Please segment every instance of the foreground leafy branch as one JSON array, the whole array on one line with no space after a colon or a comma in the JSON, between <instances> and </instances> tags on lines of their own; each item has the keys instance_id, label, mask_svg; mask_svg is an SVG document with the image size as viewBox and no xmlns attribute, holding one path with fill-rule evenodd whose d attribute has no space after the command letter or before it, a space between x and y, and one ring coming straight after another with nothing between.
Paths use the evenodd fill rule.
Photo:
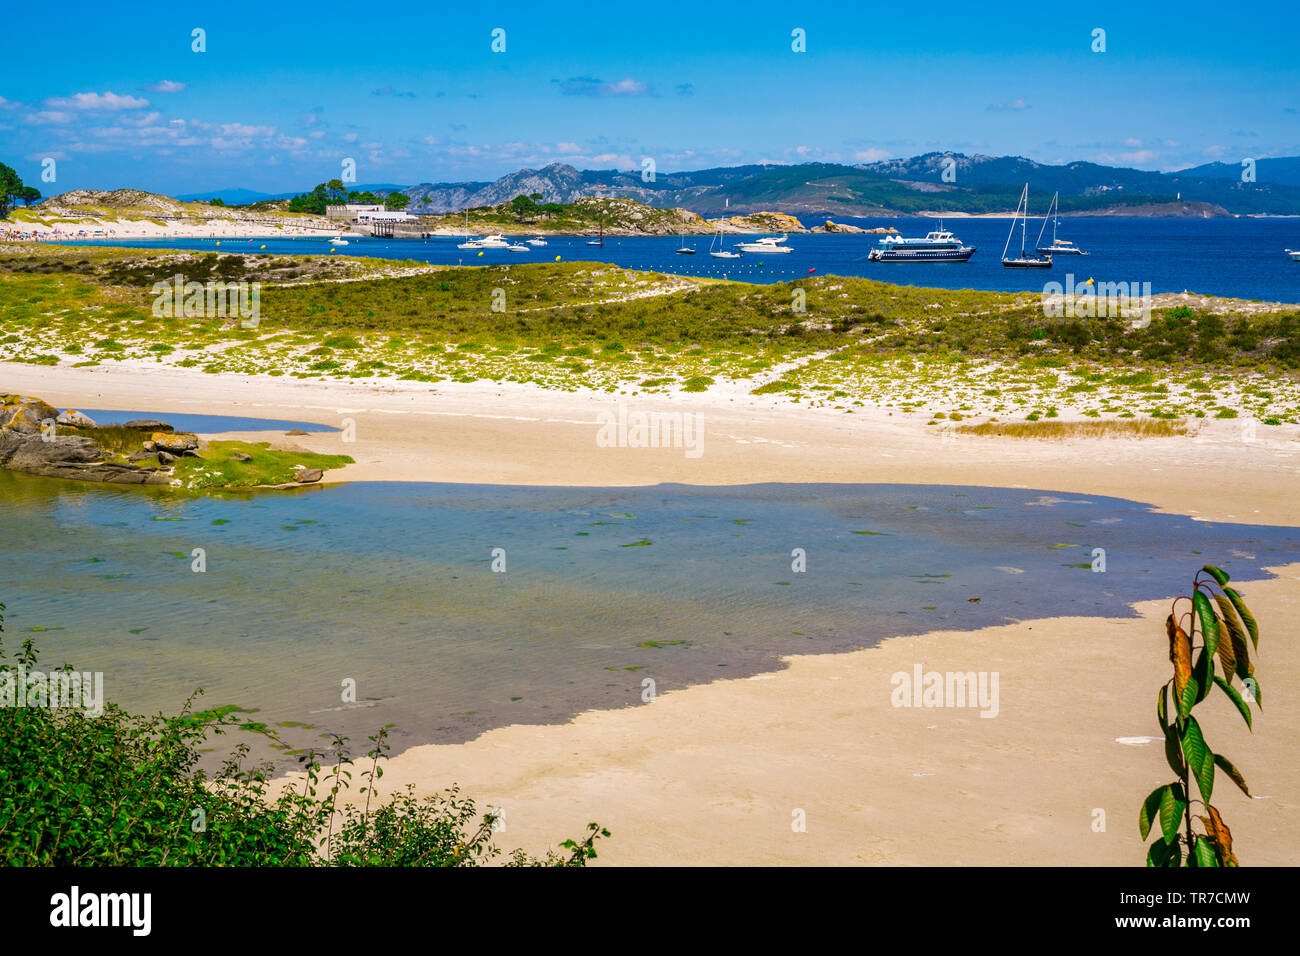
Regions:
<instances>
[{"instance_id":1,"label":"foreground leafy branch","mask_svg":"<svg viewBox=\"0 0 1300 956\"><path fill-rule=\"evenodd\" d=\"M1253 731L1251 702L1262 709L1262 698L1249 651L1258 649L1259 627L1240 594L1228 584L1229 574L1208 564L1195 576L1192 596L1176 597L1166 622L1173 676L1159 691L1157 713L1165 744L1166 760L1179 779L1155 789L1146 798L1139 812L1139 830L1144 841L1157 821L1161 836L1148 848L1147 865L1157 867L1234 867L1239 864L1232 848L1232 835L1217 809L1211 803L1217 767L1248 797L1252 797L1241 773L1227 757L1212 751L1192 710L1218 686ZM1199 799L1191 797L1191 783L1194 778ZM1201 804L1202 814L1193 813L1193 804ZM1179 614L1180 601L1190 605ZM1223 674L1216 674L1216 658ZM1233 684L1240 677L1241 691ZM1198 821L1202 832L1193 828Z\"/></svg>"}]
</instances>

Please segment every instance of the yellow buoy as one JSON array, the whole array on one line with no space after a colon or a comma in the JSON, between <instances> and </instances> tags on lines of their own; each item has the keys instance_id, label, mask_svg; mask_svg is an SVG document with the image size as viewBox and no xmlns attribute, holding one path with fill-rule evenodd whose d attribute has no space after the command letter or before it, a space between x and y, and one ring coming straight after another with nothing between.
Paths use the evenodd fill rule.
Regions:
<instances>
[{"instance_id":1,"label":"yellow buoy","mask_svg":"<svg viewBox=\"0 0 1300 956\"><path fill-rule=\"evenodd\" d=\"M481 251L477 253L477 254L478 257L482 257L484 253Z\"/></svg>"}]
</instances>

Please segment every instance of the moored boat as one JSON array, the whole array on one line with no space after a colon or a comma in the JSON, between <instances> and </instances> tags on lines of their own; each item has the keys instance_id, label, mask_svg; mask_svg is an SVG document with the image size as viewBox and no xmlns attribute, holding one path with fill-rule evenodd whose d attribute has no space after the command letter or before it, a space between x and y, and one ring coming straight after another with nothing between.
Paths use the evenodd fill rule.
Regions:
<instances>
[{"instance_id":1,"label":"moored boat","mask_svg":"<svg viewBox=\"0 0 1300 956\"><path fill-rule=\"evenodd\" d=\"M787 242L788 236L784 235L778 237L764 237L751 242L738 243L735 248L744 253L777 254L791 253L793 249L783 244Z\"/></svg>"},{"instance_id":2,"label":"moored boat","mask_svg":"<svg viewBox=\"0 0 1300 956\"><path fill-rule=\"evenodd\" d=\"M889 234L881 239L876 248L870 250L867 257L869 261L882 262L927 262L942 261L967 262L975 252L977 247L964 245L952 232L943 229L941 220L940 229L929 232L924 238L906 238Z\"/></svg>"},{"instance_id":3,"label":"moored boat","mask_svg":"<svg viewBox=\"0 0 1300 956\"><path fill-rule=\"evenodd\" d=\"M1036 243L1036 251L1039 255L1050 257L1057 255L1088 255L1089 253L1076 247L1072 241L1057 238L1057 230L1059 223L1059 190L1054 196L1045 218ZM1045 247L1040 245L1048 218L1053 220L1053 235L1051 244Z\"/></svg>"},{"instance_id":4,"label":"moored boat","mask_svg":"<svg viewBox=\"0 0 1300 956\"><path fill-rule=\"evenodd\" d=\"M1300 250L1293 250L1287 249L1286 252L1290 257L1294 261L1300 261Z\"/></svg>"},{"instance_id":5,"label":"moored boat","mask_svg":"<svg viewBox=\"0 0 1300 956\"><path fill-rule=\"evenodd\" d=\"M1027 255L1025 251L1028 203L1028 183L1025 184L1007 239L1002 256L1002 263L1005 268L1050 268L1053 264L1050 256L1040 257ZM1022 248L1019 257L1011 257L1007 255L1011 239L1017 222L1021 225L1022 233Z\"/></svg>"},{"instance_id":6,"label":"moored boat","mask_svg":"<svg viewBox=\"0 0 1300 956\"><path fill-rule=\"evenodd\" d=\"M741 257L739 253L727 250L722 247L722 232L720 228L718 233L711 242L709 252L710 257L725 259L736 259ZM717 250L714 249L714 242L717 242Z\"/></svg>"}]
</instances>

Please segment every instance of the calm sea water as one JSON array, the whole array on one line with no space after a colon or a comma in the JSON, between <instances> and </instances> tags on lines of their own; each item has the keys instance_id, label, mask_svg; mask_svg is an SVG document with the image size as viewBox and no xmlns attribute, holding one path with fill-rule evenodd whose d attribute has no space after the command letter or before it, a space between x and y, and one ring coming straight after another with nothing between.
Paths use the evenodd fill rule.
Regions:
<instances>
[{"instance_id":1,"label":"calm sea water","mask_svg":"<svg viewBox=\"0 0 1300 956\"><path fill-rule=\"evenodd\" d=\"M1199 522L1120 499L1025 490L893 485L777 485L609 489L362 483L270 493L194 498L166 489L101 486L0 472L0 566L9 650L27 636L37 639L44 663L104 672L107 696L135 709L174 712L195 687L206 689L201 705L256 707L258 721L312 724L282 732L301 746L332 730L360 741L382 723L398 724L396 743L455 742L507 723L563 721L583 709L640 706L646 678L659 690L777 669L783 654L842 651L937 628L966 629L1049 615L1131 615L1131 602L1183 593L1202 562L1219 563L1246 584L1263 576L1262 567L1300 560L1300 530ZM358 704L343 705L339 689L346 678L357 681ZM1094 547L1106 551L1106 573L1090 570ZM206 572L192 571L194 548L205 549ZM806 552L806 572L792 571L793 550ZM503 549L505 572L493 572L493 549Z\"/></svg>"},{"instance_id":2,"label":"calm sea water","mask_svg":"<svg viewBox=\"0 0 1300 956\"><path fill-rule=\"evenodd\" d=\"M189 413L162 413L134 410L79 409L98 425L118 425L135 420L159 420L171 425L176 431L206 434L228 432L257 431L285 431L297 429L309 432L330 432L339 430L334 427L307 422Z\"/></svg>"},{"instance_id":3,"label":"calm sea water","mask_svg":"<svg viewBox=\"0 0 1300 956\"><path fill-rule=\"evenodd\" d=\"M943 224L978 251L968 263L870 263L865 257L880 237L871 235L798 235L790 237L791 254L775 256L744 255L740 260L716 260L707 255L712 236L686 236L686 244L698 250L694 257L674 254L683 241L680 237L607 238L603 247L586 246L587 238L547 237L548 246L522 254L495 250L478 255L455 248L460 239L448 237L425 240L351 239L340 255L406 258L435 263L472 265L536 261L602 261L630 268L758 282L789 281L811 273L863 276L897 283L941 288L1039 292L1049 279L1063 283L1071 271L1078 281L1150 283L1153 293L1187 291L1259 300L1300 303L1300 264L1286 257L1284 248L1300 249L1300 218L1205 220L1095 217L1062 219L1059 235L1091 253L1083 257L1059 257L1052 270L1007 270L999 262L1010 225L1010 219L949 219ZM332 248L326 239L220 240L220 250L324 255ZM863 227L894 226L905 236L921 236L938 226L938 220L909 218L834 219ZM108 242L120 246L199 249L217 249L216 239L179 240ZM1031 224L1027 241L1034 243L1041 220ZM722 242L729 248L743 237L727 236ZM808 217L808 226L824 221ZM1044 242L1050 241L1050 223Z\"/></svg>"}]
</instances>

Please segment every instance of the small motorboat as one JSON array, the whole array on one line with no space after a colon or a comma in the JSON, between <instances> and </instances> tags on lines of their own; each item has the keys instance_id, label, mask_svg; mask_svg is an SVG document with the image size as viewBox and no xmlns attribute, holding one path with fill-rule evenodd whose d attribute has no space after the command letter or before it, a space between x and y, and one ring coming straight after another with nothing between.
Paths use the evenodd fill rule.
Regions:
<instances>
[{"instance_id":1,"label":"small motorboat","mask_svg":"<svg viewBox=\"0 0 1300 956\"><path fill-rule=\"evenodd\" d=\"M532 239L526 240L528 246L541 247L547 246L548 242L540 237L537 237Z\"/></svg>"},{"instance_id":2,"label":"small motorboat","mask_svg":"<svg viewBox=\"0 0 1300 956\"><path fill-rule=\"evenodd\" d=\"M521 243L515 243L507 246L507 250L513 252L527 252L531 251L528 245Z\"/></svg>"},{"instance_id":3,"label":"small motorboat","mask_svg":"<svg viewBox=\"0 0 1300 956\"><path fill-rule=\"evenodd\" d=\"M1290 257L1294 261L1300 261L1300 250L1293 250L1287 249L1286 252Z\"/></svg>"},{"instance_id":4,"label":"small motorboat","mask_svg":"<svg viewBox=\"0 0 1300 956\"><path fill-rule=\"evenodd\" d=\"M336 246L344 246L349 245L349 242L340 236L336 236L329 240L330 244Z\"/></svg>"}]
</instances>

